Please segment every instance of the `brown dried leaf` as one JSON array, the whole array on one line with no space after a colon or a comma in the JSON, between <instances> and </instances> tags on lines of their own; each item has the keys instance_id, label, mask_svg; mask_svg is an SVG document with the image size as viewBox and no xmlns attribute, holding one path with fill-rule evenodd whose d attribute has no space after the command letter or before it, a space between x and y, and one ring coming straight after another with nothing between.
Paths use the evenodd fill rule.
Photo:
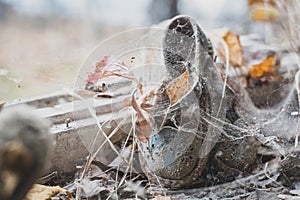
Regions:
<instances>
[{"instance_id":1,"label":"brown dried leaf","mask_svg":"<svg viewBox=\"0 0 300 200\"><path fill-rule=\"evenodd\" d=\"M242 47L238 35L236 35L229 31L227 31L223 38L228 47L229 51L229 60L230 64L234 67L240 67L244 66L243 48ZM220 52L219 50L219 55L223 60L225 63L226 59L226 58L222 50Z\"/></svg>"},{"instance_id":2,"label":"brown dried leaf","mask_svg":"<svg viewBox=\"0 0 300 200\"><path fill-rule=\"evenodd\" d=\"M264 60L260 63L252 66L248 71L249 76L252 78L260 78L265 76L270 77L277 78L276 73L278 69L277 65L276 64L276 60L274 55L270 55Z\"/></svg>"},{"instance_id":3,"label":"brown dried leaf","mask_svg":"<svg viewBox=\"0 0 300 200\"><path fill-rule=\"evenodd\" d=\"M143 100L142 104L146 104L146 102L150 101L155 95L155 94L154 90L151 90L146 96Z\"/></svg>"},{"instance_id":4,"label":"brown dried leaf","mask_svg":"<svg viewBox=\"0 0 300 200\"><path fill-rule=\"evenodd\" d=\"M84 177L91 179L95 179L100 180L101 178L102 182L107 183L107 182L110 178L110 176L101 169L98 165L94 164L93 163L97 163L99 161L92 161L94 162L89 166L86 172L86 176Z\"/></svg>"},{"instance_id":5,"label":"brown dried leaf","mask_svg":"<svg viewBox=\"0 0 300 200\"><path fill-rule=\"evenodd\" d=\"M189 80L189 72L186 70L185 72L171 82L166 86L166 92L169 97L170 101L170 104L173 105L175 104L191 90L191 88Z\"/></svg>"},{"instance_id":6,"label":"brown dried leaf","mask_svg":"<svg viewBox=\"0 0 300 200\"><path fill-rule=\"evenodd\" d=\"M150 135L152 131L152 126L154 122L154 120L151 115L151 114L141 108L137 103L134 97L134 95L132 95L132 99L131 104L133 108L136 112L137 113L136 130L137 136L140 141L145 143L146 142L147 142Z\"/></svg>"}]
</instances>

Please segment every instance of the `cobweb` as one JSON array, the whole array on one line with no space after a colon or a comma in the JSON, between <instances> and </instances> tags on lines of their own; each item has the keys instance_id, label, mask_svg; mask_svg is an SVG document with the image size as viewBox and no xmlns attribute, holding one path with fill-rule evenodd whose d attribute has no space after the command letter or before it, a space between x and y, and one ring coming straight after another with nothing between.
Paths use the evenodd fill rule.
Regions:
<instances>
[{"instance_id":1,"label":"cobweb","mask_svg":"<svg viewBox=\"0 0 300 200\"><path fill-rule=\"evenodd\" d=\"M205 157L216 142L223 125L225 110L221 105L222 95L221 90L223 84L214 81L220 78L214 68L211 58L204 54L202 58L194 59L195 51L194 47L187 52L183 52L176 49L167 49L181 56L188 56L186 60L182 65L189 66L189 70L176 77L169 79L170 75L166 71L163 55L162 39L166 33L161 28L144 28L121 33L103 42L94 49L83 64L76 83L75 92L79 101L74 101L74 110L88 110L92 116L91 120L96 122L97 128L90 131L79 131L80 137L92 156L109 166L120 167L125 171L129 169L141 173L138 161L138 152L147 147L154 135L166 128L171 128L176 132L185 131L178 136L186 135L184 148L188 147L196 137L202 137L205 141L202 148L200 157ZM203 116L204 109L199 107L199 87L200 73L209 76L206 81L206 88L211 96L208 103L211 111ZM197 135L196 133L201 119L209 123L209 134ZM203 66L211 66L201 72L197 71L197 59L204 60ZM186 36L177 36L187 44L194 42L194 38L190 38ZM79 119L85 118L81 114L87 112L74 112L74 118ZM106 105L105 111L101 111L100 105ZM94 92L101 89L100 93ZM121 161L126 165L120 165ZM174 137L174 141L179 140ZM174 162L171 158L170 163Z\"/></svg>"},{"instance_id":2,"label":"cobweb","mask_svg":"<svg viewBox=\"0 0 300 200\"><path fill-rule=\"evenodd\" d=\"M228 76L230 90L222 80L219 72L225 69L227 82L228 71L224 68L218 68L214 65L212 57L206 53L200 53L199 57L195 56L195 49L200 52L206 52L206 49L198 49L193 45L195 38L177 34L178 42L186 45L168 49L163 44L164 35L175 34L156 27L133 30L121 33L108 39L96 47L85 60L79 73L73 95L80 100L74 101L74 110L81 110L81 112L74 112L74 119L82 119L90 115L89 122L92 129L79 129L80 138L90 153L88 165L96 159L108 166L126 172L118 187L124 183L127 174L144 172L140 165L141 157L151 156L156 151L152 142L162 136L174 142L174 151L183 151L179 148L188 148L196 138L200 138L204 141L199 149L199 158L205 158L217 142L220 135L223 134L232 140L241 139L227 133L231 131L238 131L242 133L242 137L255 135L260 131L269 135L281 136L287 132L290 138L294 137L297 130L289 127L297 127L298 121L298 115L292 113L298 112L297 84L293 85L294 79L289 82L290 89L285 96L284 101L274 107L266 109L257 109L248 94L239 81L232 77ZM227 106L236 97L239 103L236 112L251 126L239 126L227 120L225 114ZM175 69L174 77L164 57L165 50L171 52L183 60L179 63L172 63L184 68ZM174 157L166 157L158 161L148 163L154 173L174 162L178 158ZM199 135L199 124L207 124L207 130ZM207 104L203 105L200 94L207 90L207 99L202 96L203 100L208 100ZM205 83L205 88L198 86L201 81ZM277 121L284 121L288 123L283 126ZM200 63L200 68L195 67ZM204 109L205 105L210 109ZM177 134L168 135L173 132Z\"/></svg>"}]
</instances>

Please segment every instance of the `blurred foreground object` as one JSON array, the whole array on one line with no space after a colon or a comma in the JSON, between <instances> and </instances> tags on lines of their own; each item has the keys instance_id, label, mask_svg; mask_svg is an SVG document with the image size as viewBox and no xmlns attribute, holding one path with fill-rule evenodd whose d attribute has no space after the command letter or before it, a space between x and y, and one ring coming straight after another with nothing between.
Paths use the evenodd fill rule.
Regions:
<instances>
[{"instance_id":1,"label":"blurred foreground object","mask_svg":"<svg viewBox=\"0 0 300 200\"><path fill-rule=\"evenodd\" d=\"M18 106L10 108L4 108L0 114L0 200L15 200L24 199L25 195L35 181L39 176L45 164L51 143L50 136L48 131L49 125L48 121L40 118L32 113L32 110L26 106Z\"/></svg>"}]
</instances>

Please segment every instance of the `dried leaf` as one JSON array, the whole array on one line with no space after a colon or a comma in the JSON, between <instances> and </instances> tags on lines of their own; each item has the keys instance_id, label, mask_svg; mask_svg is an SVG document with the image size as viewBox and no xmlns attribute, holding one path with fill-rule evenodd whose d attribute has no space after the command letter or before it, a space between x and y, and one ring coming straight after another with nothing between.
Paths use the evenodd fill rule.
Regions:
<instances>
[{"instance_id":1,"label":"dried leaf","mask_svg":"<svg viewBox=\"0 0 300 200\"><path fill-rule=\"evenodd\" d=\"M144 197L145 195L145 189L142 185L141 187L141 182L143 181L136 182L128 181L126 184L126 188L125 186L124 191L133 192L135 192L133 193L140 197Z\"/></svg>"},{"instance_id":2,"label":"dried leaf","mask_svg":"<svg viewBox=\"0 0 300 200\"><path fill-rule=\"evenodd\" d=\"M142 142L147 142L150 135L152 131L152 126L154 122L154 120L150 113L142 109L141 108L137 103L134 97L134 95L133 93L131 104L134 110L136 111L137 115L136 128L136 132L138 139Z\"/></svg>"},{"instance_id":3,"label":"dried leaf","mask_svg":"<svg viewBox=\"0 0 300 200\"><path fill-rule=\"evenodd\" d=\"M276 64L276 60L274 55L270 55L264 60L260 63L252 66L248 71L249 76L252 78L260 78L265 76L272 77L277 77L276 74L278 68Z\"/></svg>"},{"instance_id":4,"label":"dried leaf","mask_svg":"<svg viewBox=\"0 0 300 200\"><path fill-rule=\"evenodd\" d=\"M106 186L104 186L102 181L100 180L91 180L87 178L85 178L80 181L80 182L75 183L76 187L82 191L83 192L78 195L81 197L88 198L95 196L101 192L105 191L108 192L110 192L109 191ZM79 198L81 199L83 198Z\"/></svg>"},{"instance_id":5,"label":"dried leaf","mask_svg":"<svg viewBox=\"0 0 300 200\"><path fill-rule=\"evenodd\" d=\"M168 84L166 88L166 92L169 97L170 101L171 106L172 105L176 104L179 100L187 94L191 89L189 78L189 72L186 70L185 72Z\"/></svg>"},{"instance_id":6,"label":"dried leaf","mask_svg":"<svg viewBox=\"0 0 300 200\"><path fill-rule=\"evenodd\" d=\"M240 67L244 66L243 48L242 47L238 35L236 35L229 31L228 31L224 34L223 38L228 47L229 51L229 61L232 67ZM226 60L226 58L223 52L225 51L221 50L223 49L219 50L219 56L223 59L224 63Z\"/></svg>"},{"instance_id":7,"label":"dried leaf","mask_svg":"<svg viewBox=\"0 0 300 200\"><path fill-rule=\"evenodd\" d=\"M85 81L88 83L92 83L96 85L97 81L106 77L116 76L121 77L122 77L135 82L138 86L138 88L142 94L143 92L142 86L140 83L136 78L133 73L131 69L127 66L126 66L124 62L118 61L108 56L104 56L104 58L98 62L97 61L96 66L94 72L89 74L87 79Z\"/></svg>"},{"instance_id":8,"label":"dried leaf","mask_svg":"<svg viewBox=\"0 0 300 200\"><path fill-rule=\"evenodd\" d=\"M147 102L153 99L155 95L155 91L153 90L152 90L145 96L147 97L143 98L143 100L142 104L148 104L145 102Z\"/></svg>"},{"instance_id":9,"label":"dried leaf","mask_svg":"<svg viewBox=\"0 0 300 200\"><path fill-rule=\"evenodd\" d=\"M100 72L102 67L107 66L108 65L109 57L110 56L104 56L103 59L96 63L96 68L95 72Z\"/></svg>"},{"instance_id":10,"label":"dried leaf","mask_svg":"<svg viewBox=\"0 0 300 200\"><path fill-rule=\"evenodd\" d=\"M36 183L28 193L27 192L26 200L34 200L39 199L43 200L50 199L60 193L65 193L70 199L74 199L73 198L70 192L58 186L48 186L37 184Z\"/></svg>"},{"instance_id":11,"label":"dried leaf","mask_svg":"<svg viewBox=\"0 0 300 200\"><path fill-rule=\"evenodd\" d=\"M109 175L102 171L102 169L98 166L94 164L91 164L88 168L86 174L86 176L84 177L91 179L96 179L100 180L100 178L103 182L108 183L106 182L110 179Z\"/></svg>"},{"instance_id":12,"label":"dried leaf","mask_svg":"<svg viewBox=\"0 0 300 200\"><path fill-rule=\"evenodd\" d=\"M280 14L275 2L272 0L249 0L249 10L250 18L254 21L268 22L278 20L280 16Z\"/></svg>"}]
</instances>

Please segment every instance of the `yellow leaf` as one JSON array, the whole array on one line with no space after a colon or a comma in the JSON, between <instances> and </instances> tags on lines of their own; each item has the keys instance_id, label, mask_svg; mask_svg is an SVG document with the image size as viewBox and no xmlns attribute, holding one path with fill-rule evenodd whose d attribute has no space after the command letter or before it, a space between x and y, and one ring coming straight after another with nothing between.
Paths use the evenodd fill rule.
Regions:
<instances>
[{"instance_id":1,"label":"yellow leaf","mask_svg":"<svg viewBox=\"0 0 300 200\"><path fill-rule=\"evenodd\" d=\"M275 64L275 57L276 56L273 55L269 56L264 60L260 63L252 66L248 71L249 76L252 78L260 78L264 76L271 76L275 75L276 72L278 68L277 68Z\"/></svg>"},{"instance_id":2,"label":"yellow leaf","mask_svg":"<svg viewBox=\"0 0 300 200\"><path fill-rule=\"evenodd\" d=\"M230 64L234 67L240 67L244 66L243 49L240 42L239 37L240 36L236 35L229 31L227 31L223 36L223 38L225 42L228 47L229 51L229 60ZM220 48L218 52L219 55L225 63L226 59L223 48Z\"/></svg>"},{"instance_id":3,"label":"yellow leaf","mask_svg":"<svg viewBox=\"0 0 300 200\"><path fill-rule=\"evenodd\" d=\"M60 193L66 193L67 196L71 199L73 199L71 193L66 190L58 186L44 186L46 185L35 184L29 192L28 192L25 200L49 200L53 197Z\"/></svg>"}]
</instances>

